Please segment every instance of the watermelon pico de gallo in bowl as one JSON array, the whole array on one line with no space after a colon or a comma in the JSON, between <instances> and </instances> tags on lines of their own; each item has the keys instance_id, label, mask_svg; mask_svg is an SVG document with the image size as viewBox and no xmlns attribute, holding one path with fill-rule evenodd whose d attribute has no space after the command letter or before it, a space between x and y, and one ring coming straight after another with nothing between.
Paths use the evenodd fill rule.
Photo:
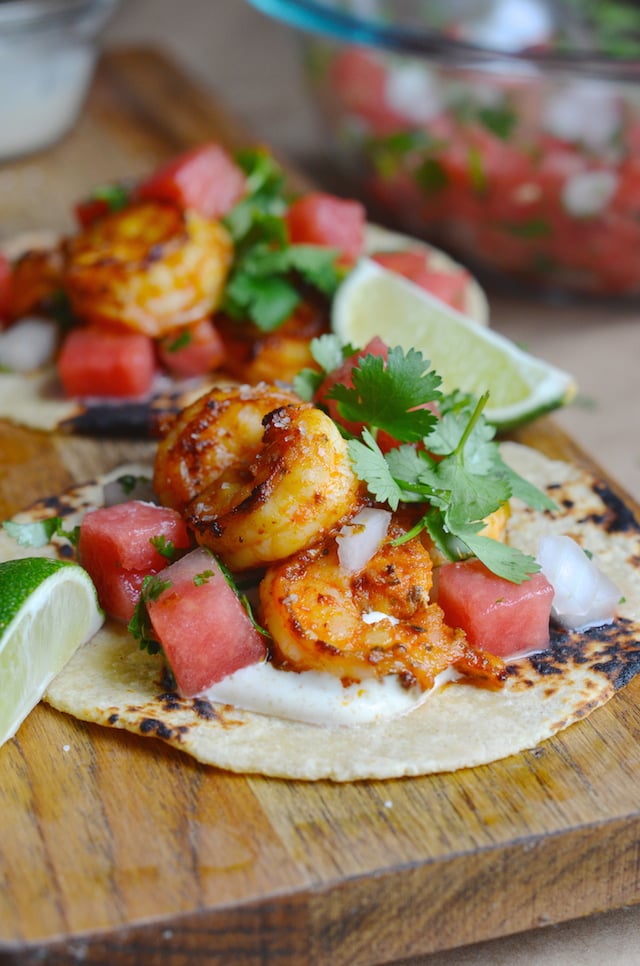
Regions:
<instances>
[{"instance_id":1,"label":"watermelon pico de gallo in bowl","mask_svg":"<svg viewBox=\"0 0 640 966\"><path fill-rule=\"evenodd\" d=\"M534 291L620 297L636 296L640 290L640 160L640 105L637 63L640 50L640 9L624 0L558 0L462 0L454 3L375 0L365 5L354 0L253 0L256 7L300 29L304 61L313 95L332 140L332 153L350 173L378 214L409 231L440 243L494 280L525 282Z\"/></svg>"}]
</instances>

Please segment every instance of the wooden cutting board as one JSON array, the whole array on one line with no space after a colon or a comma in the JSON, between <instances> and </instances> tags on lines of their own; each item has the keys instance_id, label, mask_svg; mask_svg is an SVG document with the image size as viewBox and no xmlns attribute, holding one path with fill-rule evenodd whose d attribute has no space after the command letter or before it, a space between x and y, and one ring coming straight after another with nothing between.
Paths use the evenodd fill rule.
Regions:
<instances>
[{"instance_id":1,"label":"wooden cutting board","mask_svg":"<svg viewBox=\"0 0 640 966\"><path fill-rule=\"evenodd\" d=\"M640 774L640 677L606 706L534 751L491 765L450 775L346 785L300 783L224 774L203 766L156 741L81 723L41 705L0 752L0 962L9 963L178 964L193 963L200 954L209 964L370 964L410 957L639 902ZM136 50L111 54L103 61L83 121L61 144L37 157L0 168L2 233L43 225L70 226L70 205L90 186L113 177L143 174L158 160L190 144L214 137L239 146L247 137L215 103L158 54ZM30 501L127 459L150 456L152 445L48 436L0 424L0 519ZM549 453L593 465L550 421L540 421L519 437Z\"/></svg>"}]
</instances>

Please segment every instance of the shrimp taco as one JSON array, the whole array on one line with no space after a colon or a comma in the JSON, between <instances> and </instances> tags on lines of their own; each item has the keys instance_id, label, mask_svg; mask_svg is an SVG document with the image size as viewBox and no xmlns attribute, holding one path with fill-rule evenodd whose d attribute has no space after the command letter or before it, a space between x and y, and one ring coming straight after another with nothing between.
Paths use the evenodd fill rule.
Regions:
<instances>
[{"instance_id":1,"label":"shrimp taco","mask_svg":"<svg viewBox=\"0 0 640 966\"><path fill-rule=\"evenodd\" d=\"M640 670L639 526L613 493L589 472L515 443L497 444L482 417L482 401L440 394L433 374L421 372L422 392L435 405L418 409L402 401L383 426L370 422L347 440L327 413L287 391L264 385L214 390L181 413L160 443L153 467L129 466L29 508L0 534L0 556L33 555L34 526L50 521L41 554L76 556L93 577L107 618L101 630L75 655L45 693L48 704L80 719L160 739L204 762L224 769L296 779L345 781L428 774L484 764L535 746L603 705ZM390 349L390 366L359 360L361 416L366 378L393 378L393 371L416 362L413 355ZM355 416L342 394L338 415Z\"/></svg>"},{"instance_id":2,"label":"shrimp taco","mask_svg":"<svg viewBox=\"0 0 640 966\"><path fill-rule=\"evenodd\" d=\"M104 435L156 436L164 419L178 411L216 382L287 381L310 362L309 341L328 330L333 293L360 255L369 254L389 269L403 274L472 319L486 325L488 314L485 294L466 270L433 247L367 224L364 208L357 202L317 192L292 195L277 164L265 150L247 150L233 157L217 144L205 144L169 162L140 183L103 185L76 206L77 230L62 239L47 233L6 241L0 263L0 417L37 429Z\"/></svg>"}]
</instances>

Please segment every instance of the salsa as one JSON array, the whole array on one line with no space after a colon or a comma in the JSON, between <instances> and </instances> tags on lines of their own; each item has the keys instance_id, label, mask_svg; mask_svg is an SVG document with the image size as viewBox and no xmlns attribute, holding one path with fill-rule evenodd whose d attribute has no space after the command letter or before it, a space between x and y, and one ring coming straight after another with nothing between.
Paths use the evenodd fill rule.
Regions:
<instances>
[{"instance_id":1,"label":"salsa","mask_svg":"<svg viewBox=\"0 0 640 966\"><path fill-rule=\"evenodd\" d=\"M514 61L506 71L504 62L486 61L481 68L419 61L361 47L327 47L311 40L309 61L321 108L333 132L339 153L351 168L373 206L407 230L449 247L475 268L526 281L548 290L567 290L609 296L630 296L640 291L640 113L635 85L617 80L548 72L531 61Z\"/></svg>"}]
</instances>

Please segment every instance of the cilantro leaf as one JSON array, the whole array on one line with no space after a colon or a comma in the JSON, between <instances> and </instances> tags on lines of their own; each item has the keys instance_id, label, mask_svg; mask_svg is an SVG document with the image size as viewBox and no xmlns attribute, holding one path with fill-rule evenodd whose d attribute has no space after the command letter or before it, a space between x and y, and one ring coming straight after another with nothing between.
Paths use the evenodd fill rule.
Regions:
<instances>
[{"instance_id":1,"label":"cilantro leaf","mask_svg":"<svg viewBox=\"0 0 640 966\"><path fill-rule=\"evenodd\" d=\"M359 440L349 440L348 449L355 471L359 478L366 481L370 492L380 502L387 502L392 510L396 510L403 497L403 490L394 479L385 458L370 432L365 429L362 434L364 443Z\"/></svg>"},{"instance_id":2,"label":"cilantro leaf","mask_svg":"<svg viewBox=\"0 0 640 966\"><path fill-rule=\"evenodd\" d=\"M171 581L162 579L159 575L148 575L143 580L141 592L132 617L127 626L128 630L134 638L138 640L140 649L145 650L150 654L162 653L162 646L158 640L149 616L146 604L148 600L157 600L161 594L171 586Z\"/></svg>"},{"instance_id":3,"label":"cilantro leaf","mask_svg":"<svg viewBox=\"0 0 640 966\"><path fill-rule=\"evenodd\" d=\"M227 286L224 305L225 310L233 317L243 319L249 317L263 331L270 332L279 327L292 313L300 302L301 298L293 285L281 277L268 275L262 276L239 272L232 277Z\"/></svg>"},{"instance_id":4,"label":"cilantro leaf","mask_svg":"<svg viewBox=\"0 0 640 966\"><path fill-rule=\"evenodd\" d=\"M337 267L337 259L339 254L336 249L308 244L297 244L288 246L287 253L287 259L289 268L296 271L303 277L305 281L312 285L325 295L330 296L334 294L344 275Z\"/></svg>"},{"instance_id":5,"label":"cilantro leaf","mask_svg":"<svg viewBox=\"0 0 640 966\"><path fill-rule=\"evenodd\" d=\"M259 624L255 618L251 604L247 595L241 592L236 581L231 572L222 561L216 558L217 564L229 587L233 590L246 612L252 625L257 632L266 637L270 637L269 632Z\"/></svg>"},{"instance_id":6,"label":"cilantro leaf","mask_svg":"<svg viewBox=\"0 0 640 966\"><path fill-rule=\"evenodd\" d=\"M57 516L40 521L25 523L21 523L9 520L2 523L3 530L21 546L28 548L40 548L47 545L54 536L59 536L67 539L76 546L79 535L79 527L66 531L63 527L64 518Z\"/></svg>"},{"instance_id":7,"label":"cilantro leaf","mask_svg":"<svg viewBox=\"0 0 640 966\"><path fill-rule=\"evenodd\" d=\"M176 548L173 542L163 534L159 534L159 535L151 537L149 541L159 554L169 560L173 560L176 553Z\"/></svg>"},{"instance_id":8,"label":"cilantro leaf","mask_svg":"<svg viewBox=\"0 0 640 966\"><path fill-rule=\"evenodd\" d=\"M326 394L338 402L340 415L348 421L363 422L387 432L400 442L418 442L430 434L438 419L425 405L438 400L441 394L438 388L441 382L440 377L428 368L429 364L418 350L411 349L406 352L399 346L389 350L386 361L382 356L370 355L364 356L352 371L353 389L337 384Z\"/></svg>"},{"instance_id":9,"label":"cilantro leaf","mask_svg":"<svg viewBox=\"0 0 640 966\"><path fill-rule=\"evenodd\" d=\"M291 244L285 216L289 204L283 173L275 160L263 151L239 152L236 159L246 174L246 193L223 220L234 242L234 263L223 294L222 309L234 319L253 322L260 330L268 332L277 328L290 316L302 299L303 286L309 286L325 297L331 296L344 276L344 269L338 267L336 251L325 246L305 244Z\"/></svg>"},{"instance_id":10,"label":"cilantro leaf","mask_svg":"<svg viewBox=\"0 0 640 966\"><path fill-rule=\"evenodd\" d=\"M339 337L334 334L327 333L311 340L310 349L313 358L321 367L324 371L324 374L331 372L339 368L347 356L356 352L356 350L350 346L344 346Z\"/></svg>"},{"instance_id":11,"label":"cilantro leaf","mask_svg":"<svg viewBox=\"0 0 640 966\"><path fill-rule=\"evenodd\" d=\"M96 200L103 201L107 204L110 211L118 211L124 209L129 204L130 200L131 192L128 186L122 183L116 182L96 186L91 193L91 198Z\"/></svg>"},{"instance_id":12,"label":"cilantro leaf","mask_svg":"<svg viewBox=\"0 0 640 966\"><path fill-rule=\"evenodd\" d=\"M469 548L472 554L482 561L489 570L505 579L515 583L521 583L534 573L538 572L540 568L535 559L512 546L471 531L463 531L459 536Z\"/></svg>"}]
</instances>

